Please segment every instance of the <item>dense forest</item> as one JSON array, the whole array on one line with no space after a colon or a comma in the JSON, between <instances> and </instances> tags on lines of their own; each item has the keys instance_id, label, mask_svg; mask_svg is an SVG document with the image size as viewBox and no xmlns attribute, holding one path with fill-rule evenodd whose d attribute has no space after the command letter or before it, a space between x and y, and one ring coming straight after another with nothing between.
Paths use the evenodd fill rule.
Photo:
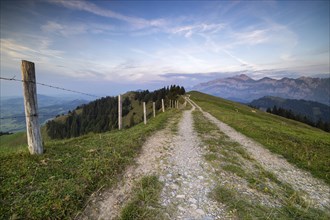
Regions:
<instances>
[{"instance_id":1,"label":"dense forest","mask_svg":"<svg viewBox=\"0 0 330 220\"><path fill-rule=\"evenodd\" d=\"M267 108L267 112L270 113L284 117L290 119L305 123L311 126L319 128L325 131L330 132L330 124L329 122L325 122L320 119L316 122L314 122L306 116L301 115L299 114L295 114L292 110L288 110L280 107L281 108L277 108L277 106L272 107L274 108Z\"/></svg>"},{"instance_id":2,"label":"dense forest","mask_svg":"<svg viewBox=\"0 0 330 220\"><path fill-rule=\"evenodd\" d=\"M264 96L264 97L254 100L250 103L249 102L249 106L253 106L257 108L266 110L268 108L272 108L277 105L277 108L280 108L288 110L292 110L293 113L305 116L310 120L316 123L321 119L321 121L326 122L330 122L330 106L320 103L314 101L306 100L287 99L279 97L269 96Z\"/></svg>"},{"instance_id":3,"label":"dense forest","mask_svg":"<svg viewBox=\"0 0 330 220\"><path fill-rule=\"evenodd\" d=\"M79 106L74 110L69 112L67 116L59 116L55 119L47 122L46 127L48 136L53 139L58 139L75 137L92 132L99 133L119 128L118 127L118 97L103 97L105 98L98 99L85 105ZM174 85L150 92L147 90L136 92L130 92L134 94L134 100L139 102L140 105L143 102L155 102L156 108L157 110L161 108L161 99L164 99L166 104L170 100L175 100L181 95L185 94L185 90L184 87ZM123 99L122 108L122 114L124 118L132 109L132 101L127 97ZM131 123L132 126L135 123Z\"/></svg>"}]
</instances>

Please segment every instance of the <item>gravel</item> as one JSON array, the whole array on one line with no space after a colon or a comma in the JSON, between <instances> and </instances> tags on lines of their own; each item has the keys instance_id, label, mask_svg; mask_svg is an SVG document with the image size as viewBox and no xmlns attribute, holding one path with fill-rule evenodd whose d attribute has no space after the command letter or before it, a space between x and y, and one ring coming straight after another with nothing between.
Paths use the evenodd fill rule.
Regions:
<instances>
[{"instance_id":1,"label":"gravel","mask_svg":"<svg viewBox=\"0 0 330 220\"><path fill-rule=\"evenodd\" d=\"M204 160L200 141L193 129L193 123L192 112L195 108L191 109L193 110L185 111L179 125L178 134L174 137L168 153L168 167L163 175L167 178L161 177L164 182L165 187L161 196L161 202L167 215L171 219L223 219L226 215L224 207L209 197L210 191L214 188L215 184L210 176L212 171L208 164Z\"/></svg>"}]
</instances>

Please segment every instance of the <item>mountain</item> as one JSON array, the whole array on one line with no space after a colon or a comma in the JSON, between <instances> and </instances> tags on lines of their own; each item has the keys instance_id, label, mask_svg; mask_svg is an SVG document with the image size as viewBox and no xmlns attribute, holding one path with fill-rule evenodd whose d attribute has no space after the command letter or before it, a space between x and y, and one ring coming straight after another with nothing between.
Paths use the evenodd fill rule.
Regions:
<instances>
[{"instance_id":1,"label":"mountain","mask_svg":"<svg viewBox=\"0 0 330 220\"><path fill-rule=\"evenodd\" d=\"M1 116L0 131L5 132L15 132L25 130L25 122L24 102L23 97L14 97L10 98L1 98L1 102L0 109ZM83 104L88 103L88 101L83 99L78 99L67 97L55 97L42 95L38 94L38 102L39 120L40 124L44 124L48 120L55 117L57 115L63 114Z\"/></svg>"},{"instance_id":2,"label":"mountain","mask_svg":"<svg viewBox=\"0 0 330 220\"><path fill-rule=\"evenodd\" d=\"M296 79L288 78L283 78L278 80L267 77L265 77L259 80L255 80L244 74L236 76L222 79L218 79L196 85L191 89L198 91L239 102L248 103L256 99L266 96L274 96L289 99L301 99L319 102L330 106L330 78L321 78L301 77Z\"/></svg>"},{"instance_id":3,"label":"mountain","mask_svg":"<svg viewBox=\"0 0 330 220\"><path fill-rule=\"evenodd\" d=\"M278 97L268 96L266 96L259 99L255 100L248 104L251 106L257 107L264 110L268 108L272 108L275 106L278 108L282 108L287 110L291 110L293 113L298 114L302 116L305 116L311 120L316 123L319 119L320 119L325 122L330 122L330 106L316 102L312 101L301 100L289 99L285 99Z\"/></svg>"}]
</instances>

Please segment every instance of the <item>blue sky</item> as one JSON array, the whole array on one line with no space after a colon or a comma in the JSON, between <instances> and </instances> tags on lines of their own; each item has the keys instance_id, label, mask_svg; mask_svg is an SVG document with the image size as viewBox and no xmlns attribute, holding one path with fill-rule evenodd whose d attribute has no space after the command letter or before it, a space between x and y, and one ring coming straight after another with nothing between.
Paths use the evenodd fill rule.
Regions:
<instances>
[{"instance_id":1,"label":"blue sky","mask_svg":"<svg viewBox=\"0 0 330 220\"><path fill-rule=\"evenodd\" d=\"M187 87L218 77L232 76L243 72L253 78L272 77L277 78L286 77L313 76L320 74L329 74L329 1L64 1L58 0L26 1L1 1L1 77L20 77L20 63L23 58L36 64L37 81L97 95L115 95L129 90L144 89L155 89L170 84L179 83ZM20 83L1 81L1 96L18 95L22 93ZM38 86L38 93L50 94L59 92L46 87Z\"/></svg>"}]
</instances>

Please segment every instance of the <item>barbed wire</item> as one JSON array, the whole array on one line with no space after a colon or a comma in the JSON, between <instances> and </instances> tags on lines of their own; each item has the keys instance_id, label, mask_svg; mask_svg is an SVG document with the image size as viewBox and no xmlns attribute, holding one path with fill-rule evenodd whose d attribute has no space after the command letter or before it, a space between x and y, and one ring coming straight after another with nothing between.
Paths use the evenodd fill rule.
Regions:
<instances>
[{"instance_id":1,"label":"barbed wire","mask_svg":"<svg viewBox=\"0 0 330 220\"><path fill-rule=\"evenodd\" d=\"M51 114L34 114L32 115L27 116L25 115L17 115L4 117L0 117L0 120L11 119L23 118L30 117L38 116L45 117L55 117L61 114L55 114L57 115Z\"/></svg>"},{"instance_id":2,"label":"barbed wire","mask_svg":"<svg viewBox=\"0 0 330 220\"><path fill-rule=\"evenodd\" d=\"M91 94L78 91L73 90L51 85L43 83L41 83L33 81L28 81L19 79L15 79L15 76L11 78L1 77L0 78L2 80L12 81L23 82L33 83L39 85L40 85L51 88L65 91L76 93L92 97L96 97L97 98L101 96L98 96Z\"/></svg>"}]
</instances>

